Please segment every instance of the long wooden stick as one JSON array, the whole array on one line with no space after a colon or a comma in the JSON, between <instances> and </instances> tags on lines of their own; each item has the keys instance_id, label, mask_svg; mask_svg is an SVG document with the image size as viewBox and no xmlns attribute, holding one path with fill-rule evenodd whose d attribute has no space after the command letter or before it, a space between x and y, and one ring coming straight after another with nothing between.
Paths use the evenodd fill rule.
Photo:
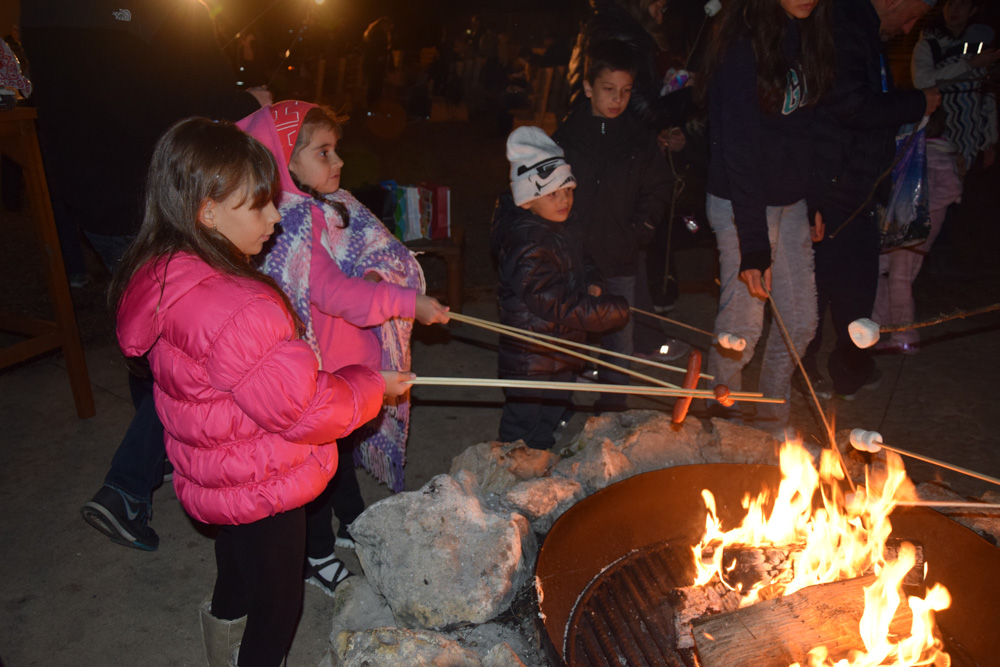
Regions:
<instances>
[{"instance_id":1,"label":"long wooden stick","mask_svg":"<svg viewBox=\"0 0 1000 667\"><path fill-rule=\"evenodd\" d=\"M944 501L923 500L919 501L904 501L894 502L898 506L916 506L977 509L1000 509L1000 504L986 503L981 503L969 501Z\"/></svg>"},{"instance_id":2,"label":"long wooden stick","mask_svg":"<svg viewBox=\"0 0 1000 667\"><path fill-rule=\"evenodd\" d=\"M769 289L762 285L769 301L774 319L778 324L787 346L793 357L809 389L811 396L820 415L830 443L830 447L834 452L852 492L856 490L856 485L850 475L841 453L836 443L835 433L827 418L809 377L805 370L794 343L784 324L779 311Z\"/></svg>"},{"instance_id":3,"label":"long wooden stick","mask_svg":"<svg viewBox=\"0 0 1000 667\"><path fill-rule=\"evenodd\" d=\"M567 349L567 345L596 353L623 359L654 367L686 373L686 369L606 350L585 344L561 339L543 334L528 331L458 313L449 313L450 318L460 322L465 322L492 331L537 344L556 351L602 365L658 385L679 388L677 385L663 381L615 364ZM699 377L711 380L714 376L703 374Z\"/></svg>"},{"instance_id":4,"label":"long wooden stick","mask_svg":"<svg viewBox=\"0 0 1000 667\"><path fill-rule=\"evenodd\" d=\"M630 307L631 311L672 324L686 328L693 331L707 335L711 338L715 339L716 335L713 333L673 319L665 317L661 315L643 310L634 307Z\"/></svg>"},{"instance_id":5,"label":"long wooden stick","mask_svg":"<svg viewBox=\"0 0 1000 667\"><path fill-rule=\"evenodd\" d=\"M901 332L934 325L956 319L960 319L998 310L1000 310L1000 303L996 303L991 305L969 310L958 310L948 315L943 315L923 321L906 323L897 325L880 326L879 331L883 333L892 332Z\"/></svg>"},{"instance_id":6,"label":"long wooden stick","mask_svg":"<svg viewBox=\"0 0 1000 667\"><path fill-rule=\"evenodd\" d=\"M929 457L924 456L916 453L880 443L876 443L880 447L900 455L909 457L966 475L975 478L995 484L1000 485L1000 479L980 473L952 464Z\"/></svg>"},{"instance_id":7,"label":"long wooden stick","mask_svg":"<svg viewBox=\"0 0 1000 667\"><path fill-rule=\"evenodd\" d=\"M673 397L714 398L714 392L710 390L691 390L680 388L651 387L635 385L624 385L589 383L481 378L435 377L419 376L407 383L414 385L460 386L542 389L570 391L587 391ZM733 393L729 395L736 400L763 403L784 403L783 399L763 397L741 393Z\"/></svg>"}]
</instances>

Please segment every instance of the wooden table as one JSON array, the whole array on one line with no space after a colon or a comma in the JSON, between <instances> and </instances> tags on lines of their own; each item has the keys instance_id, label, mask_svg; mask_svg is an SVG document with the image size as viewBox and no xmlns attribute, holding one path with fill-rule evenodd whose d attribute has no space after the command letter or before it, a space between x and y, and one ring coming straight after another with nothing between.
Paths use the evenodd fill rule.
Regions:
<instances>
[{"instance_id":1,"label":"wooden table","mask_svg":"<svg viewBox=\"0 0 1000 667\"><path fill-rule=\"evenodd\" d=\"M55 311L54 321L40 320L25 315L0 312L0 330L29 336L26 340L0 349L0 370L49 351L61 349L65 359L71 387L78 416L82 419L93 417L96 411L83 350L80 339L57 233L35 127L36 111L32 108L23 107L0 112L0 151L19 164L23 170L31 213L30 217L45 263L45 274Z\"/></svg>"}]
</instances>

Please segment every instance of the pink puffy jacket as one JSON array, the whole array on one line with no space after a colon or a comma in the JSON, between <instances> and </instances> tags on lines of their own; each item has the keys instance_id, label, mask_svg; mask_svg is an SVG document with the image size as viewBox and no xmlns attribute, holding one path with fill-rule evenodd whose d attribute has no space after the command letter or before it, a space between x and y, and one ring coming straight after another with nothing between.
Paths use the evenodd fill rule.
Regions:
<instances>
[{"instance_id":1,"label":"pink puffy jacket","mask_svg":"<svg viewBox=\"0 0 1000 667\"><path fill-rule=\"evenodd\" d=\"M294 325L280 297L260 282L221 274L194 255L182 253L167 261L161 259L148 263L132 278L117 314L119 344L127 357L147 354L155 382L156 410L164 426L166 451L175 469L173 481L178 498L192 517L210 524L245 524L306 504L323 490L338 466L336 441L378 414L385 385L380 374L360 366L347 366L334 373L319 372L317 358L307 344L295 337Z\"/></svg>"}]
</instances>

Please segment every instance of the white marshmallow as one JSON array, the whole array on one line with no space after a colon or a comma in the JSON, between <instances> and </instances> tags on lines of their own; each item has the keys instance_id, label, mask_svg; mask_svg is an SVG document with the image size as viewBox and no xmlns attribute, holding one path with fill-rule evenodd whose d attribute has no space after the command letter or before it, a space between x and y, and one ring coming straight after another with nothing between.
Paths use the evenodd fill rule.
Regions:
<instances>
[{"instance_id":1,"label":"white marshmallow","mask_svg":"<svg viewBox=\"0 0 1000 667\"><path fill-rule=\"evenodd\" d=\"M728 332L722 332L717 335L717 339L720 345L724 348L736 351L743 351L746 347L746 341L744 338Z\"/></svg>"},{"instance_id":2,"label":"white marshmallow","mask_svg":"<svg viewBox=\"0 0 1000 667\"><path fill-rule=\"evenodd\" d=\"M880 333L880 328L879 324L868 318L860 318L850 323L848 327L849 334L852 340L857 347L864 349L872 346L879 341Z\"/></svg>"},{"instance_id":3,"label":"white marshmallow","mask_svg":"<svg viewBox=\"0 0 1000 667\"><path fill-rule=\"evenodd\" d=\"M873 453L880 451L883 440L881 434L876 431L872 431L861 429L853 429L850 434L850 442L857 450Z\"/></svg>"}]
</instances>

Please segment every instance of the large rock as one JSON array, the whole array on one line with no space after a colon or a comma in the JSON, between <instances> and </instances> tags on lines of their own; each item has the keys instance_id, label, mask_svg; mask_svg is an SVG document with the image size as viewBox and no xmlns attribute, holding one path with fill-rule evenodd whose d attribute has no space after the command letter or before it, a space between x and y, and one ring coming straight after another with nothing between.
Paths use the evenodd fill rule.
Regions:
<instances>
[{"instance_id":1,"label":"large rock","mask_svg":"<svg viewBox=\"0 0 1000 667\"><path fill-rule=\"evenodd\" d=\"M674 424L670 415L658 412L634 426L632 431L621 441L622 453L631 461L635 468L634 474L676 466L703 463L702 450L710 441L710 435L706 433L698 419L688 416L681 425Z\"/></svg>"},{"instance_id":2,"label":"large rock","mask_svg":"<svg viewBox=\"0 0 1000 667\"><path fill-rule=\"evenodd\" d=\"M620 446L608 439L589 441L582 451L560 462L553 470L553 474L575 480L583 486L585 494L589 494L630 476L635 472L634 466L622 452Z\"/></svg>"},{"instance_id":3,"label":"large rock","mask_svg":"<svg viewBox=\"0 0 1000 667\"><path fill-rule=\"evenodd\" d=\"M555 521L583 495L583 489L580 483L564 477L555 476L521 482L507 493L505 501L530 520L535 532L546 534Z\"/></svg>"},{"instance_id":4,"label":"large rock","mask_svg":"<svg viewBox=\"0 0 1000 667\"><path fill-rule=\"evenodd\" d=\"M456 642L440 634L433 632L387 627L360 632L343 633L338 637L335 646L339 667L416 667L420 666L449 667L480 667L482 663L477 654L462 647Z\"/></svg>"},{"instance_id":5,"label":"large rock","mask_svg":"<svg viewBox=\"0 0 1000 667\"><path fill-rule=\"evenodd\" d=\"M576 452L582 451L588 447L609 440L618 444L647 421L660 417L663 413L652 410L631 410L619 413L612 413L589 418L581 431L573 440L563 455L569 456Z\"/></svg>"},{"instance_id":6,"label":"large rock","mask_svg":"<svg viewBox=\"0 0 1000 667\"><path fill-rule=\"evenodd\" d=\"M387 601L374 589L366 576L352 576L340 583L336 590L330 639L332 644L336 645L338 636L343 632L356 632L397 625Z\"/></svg>"},{"instance_id":7,"label":"large rock","mask_svg":"<svg viewBox=\"0 0 1000 667\"><path fill-rule=\"evenodd\" d=\"M516 513L504 516L485 510L477 497L466 492L458 482L446 475L437 475L418 491L398 494L370 506L351 526L358 558L369 580L387 601L398 623L406 627L434 629L465 623L483 623L507 608L516 592L530 576L537 550L534 535L526 518Z\"/></svg>"},{"instance_id":8,"label":"large rock","mask_svg":"<svg viewBox=\"0 0 1000 667\"><path fill-rule=\"evenodd\" d=\"M449 475L454 475L461 469L473 474L478 481L481 493L502 495L521 481L545 476L560 459L558 455L549 451L529 448L520 440L513 443L487 442L472 446L453 459Z\"/></svg>"},{"instance_id":9,"label":"large rock","mask_svg":"<svg viewBox=\"0 0 1000 667\"><path fill-rule=\"evenodd\" d=\"M778 465L779 443L769 432L717 418L711 418L712 431L707 444L701 452L704 463L740 463L770 465Z\"/></svg>"},{"instance_id":10,"label":"large rock","mask_svg":"<svg viewBox=\"0 0 1000 667\"><path fill-rule=\"evenodd\" d=\"M526 667L525 663L523 662L508 644L504 643L495 646L482 658L482 667Z\"/></svg>"}]
</instances>

